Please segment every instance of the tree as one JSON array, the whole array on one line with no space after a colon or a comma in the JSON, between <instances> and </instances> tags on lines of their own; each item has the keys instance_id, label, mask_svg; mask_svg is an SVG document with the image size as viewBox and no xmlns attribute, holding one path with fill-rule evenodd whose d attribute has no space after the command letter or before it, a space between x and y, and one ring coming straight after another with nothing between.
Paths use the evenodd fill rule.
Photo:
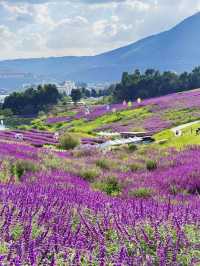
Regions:
<instances>
[{"instance_id":1,"label":"tree","mask_svg":"<svg viewBox=\"0 0 200 266\"><path fill-rule=\"evenodd\" d=\"M123 86L126 86L127 85L129 80L129 76L128 72L123 72L121 82Z\"/></svg>"},{"instance_id":2,"label":"tree","mask_svg":"<svg viewBox=\"0 0 200 266\"><path fill-rule=\"evenodd\" d=\"M72 89L71 94L72 102L73 100L74 104L78 104L77 103L82 97L82 95L80 89Z\"/></svg>"},{"instance_id":3,"label":"tree","mask_svg":"<svg viewBox=\"0 0 200 266\"><path fill-rule=\"evenodd\" d=\"M133 100L139 98L144 98L155 97L177 92L198 88L200 87L200 67L197 67L190 73L185 72L179 75L172 71L166 71L162 73L154 69L147 69L142 75L139 70L135 70L133 74L130 74L126 72L122 73L122 78L120 83L112 85L108 88L108 92L112 94L113 100L115 102L121 102L124 100Z\"/></svg>"},{"instance_id":4,"label":"tree","mask_svg":"<svg viewBox=\"0 0 200 266\"><path fill-rule=\"evenodd\" d=\"M95 97L93 98L97 97L97 93L95 89L92 89L91 92L91 97Z\"/></svg>"},{"instance_id":5,"label":"tree","mask_svg":"<svg viewBox=\"0 0 200 266\"><path fill-rule=\"evenodd\" d=\"M49 84L43 86L39 85L36 89L32 88L29 88L23 92L15 92L6 97L2 108L5 110L6 109L11 109L12 113L16 115L34 115L38 113L40 111L45 110L47 106L57 103L61 96L58 91L55 85Z\"/></svg>"},{"instance_id":6,"label":"tree","mask_svg":"<svg viewBox=\"0 0 200 266\"><path fill-rule=\"evenodd\" d=\"M91 96L90 90L86 89L85 92L85 97L88 98Z\"/></svg>"},{"instance_id":7,"label":"tree","mask_svg":"<svg viewBox=\"0 0 200 266\"><path fill-rule=\"evenodd\" d=\"M90 90L89 90L84 87L83 86L80 90L82 95L82 98L89 98L91 95Z\"/></svg>"}]
</instances>

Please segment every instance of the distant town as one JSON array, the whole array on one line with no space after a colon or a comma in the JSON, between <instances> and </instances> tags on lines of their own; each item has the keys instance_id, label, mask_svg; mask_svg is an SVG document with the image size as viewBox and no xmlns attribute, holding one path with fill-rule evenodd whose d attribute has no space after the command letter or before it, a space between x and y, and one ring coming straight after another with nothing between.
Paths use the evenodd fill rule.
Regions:
<instances>
[{"instance_id":1,"label":"distant town","mask_svg":"<svg viewBox=\"0 0 200 266\"><path fill-rule=\"evenodd\" d=\"M0 89L0 101L2 101L3 96L6 95L10 94L10 92L19 90L19 91L23 90L23 91L31 87L32 88L37 88L38 85L42 84L51 84L56 86L59 92L65 93L68 96L70 96L73 89L79 89L84 88L90 91L95 90L97 93L98 91L107 89L110 85L110 83L94 83L76 82L71 80L67 80L62 82L54 82L46 80L41 82L23 84L22 86L17 89L1 88ZM0 76L2 79L1 73ZM5 79L7 76L5 77L4 75Z\"/></svg>"}]
</instances>

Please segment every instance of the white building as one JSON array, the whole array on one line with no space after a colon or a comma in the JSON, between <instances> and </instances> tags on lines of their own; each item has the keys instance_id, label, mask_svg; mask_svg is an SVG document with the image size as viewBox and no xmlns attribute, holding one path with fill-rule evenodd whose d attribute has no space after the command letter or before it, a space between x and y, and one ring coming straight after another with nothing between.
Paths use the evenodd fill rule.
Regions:
<instances>
[{"instance_id":1,"label":"white building","mask_svg":"<svg viewBox=\"0 0 200 266\"><path fill-rule=\"evenodd\" d=\"M71 92L72 90L77 88L75 82L73 81L65 81L62 85L58 84L56 85L58 90L61 92L67 93L65 94L68 96L72 95L71 94Z\"/></svg>"},{"instance_id":2,"label":"white building","mask_svg":"<svg viewBox=\"0 0 200 266\"><path fill-rule=\"evenodd\" d=\"M98 91L107 89L110 85L109 83L88 83L87 85L87 89L92 90L93 89L97 91L98 93Z\"/></svg>"}]
</instances>

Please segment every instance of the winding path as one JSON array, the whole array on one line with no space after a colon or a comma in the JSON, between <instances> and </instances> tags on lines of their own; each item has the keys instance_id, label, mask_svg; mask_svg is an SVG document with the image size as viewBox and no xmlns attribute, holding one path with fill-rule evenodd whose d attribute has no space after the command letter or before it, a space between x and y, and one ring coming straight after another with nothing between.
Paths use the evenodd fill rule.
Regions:
<instances>
[{"instance_id":1,"label":"winding path","mask_svg":"<svg viewBox=\"0 0 200 266\"><path fill-rule=\"evenodd\" d=\"M172 132L175 133L177 132L175 131L178 131L190 126L192 126L192 125L200 123L200 120L199 120L192 122L178 126L171 129Z\"/></svg>"}]
</instances>

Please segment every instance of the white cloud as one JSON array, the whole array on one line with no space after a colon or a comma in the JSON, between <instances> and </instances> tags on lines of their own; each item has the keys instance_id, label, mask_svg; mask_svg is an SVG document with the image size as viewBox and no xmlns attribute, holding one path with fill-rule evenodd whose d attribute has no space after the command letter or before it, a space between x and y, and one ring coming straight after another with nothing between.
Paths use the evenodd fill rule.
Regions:
<instances>
[{"instance_id":1,"label":"white cloud","mask_svg":"<svg viewBox=\"0 0 200 266\"><path fill-rule=\"evenodd\" d=\"M200 9L200 0L101 0L4 0L0 0L0 28L1 54L0 59L19 57L28 57L66 55L86 55L98 53L128 44L146 36L168 29L186 17L191 15Z\"/></svg>"}]
</instances>

